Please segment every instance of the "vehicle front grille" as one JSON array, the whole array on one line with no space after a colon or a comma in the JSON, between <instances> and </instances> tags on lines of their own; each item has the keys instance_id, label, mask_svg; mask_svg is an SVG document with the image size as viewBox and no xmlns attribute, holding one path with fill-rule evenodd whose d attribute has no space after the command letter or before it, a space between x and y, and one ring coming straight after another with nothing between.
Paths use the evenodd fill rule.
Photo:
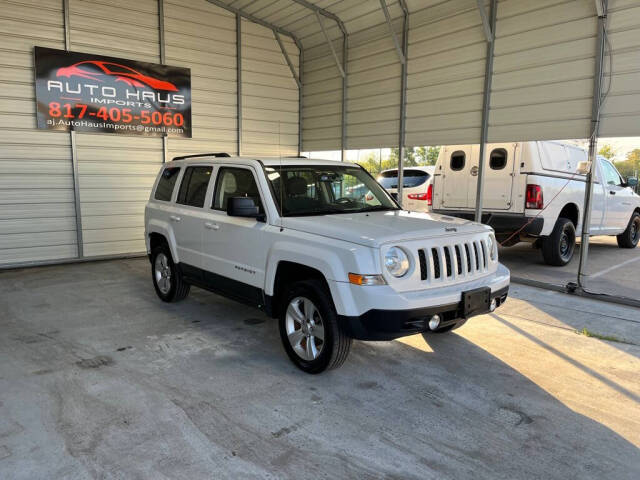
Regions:
<instances>
[{"instance_id":1,"label":"vehicle front grille","mask_svg":"<svg viewBox=\"0 0 640 480\"><path fill-rule=\"evenodd\" d=\"M439 247L425 248L418 249L418 254L421 280L428 282L440 281L447 282L456 279L471 279L488 271L488 253L485 239L476 239L478 240L465 241Z\"/></svg>"}]
</instances>

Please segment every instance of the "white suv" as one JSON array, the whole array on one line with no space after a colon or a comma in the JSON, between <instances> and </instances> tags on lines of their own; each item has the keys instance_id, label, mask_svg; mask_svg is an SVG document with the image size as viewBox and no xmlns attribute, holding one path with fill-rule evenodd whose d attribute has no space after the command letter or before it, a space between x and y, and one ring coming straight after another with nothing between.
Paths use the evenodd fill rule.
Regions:
<instances>
[{"instance_id":1,"label":"white suv","mask_svg":"<svg viewBox=\"0 0 640 480\"><path fill-rule=\"evenodd\" d=\"M261 308L269 315L278 318L282 342L289 357L301 369L312 374L341 365L347 357L353 339L388 340L417 333L445 332L461 326L469 317L491 311L506 300L510 280L509 271L497 261L497 245L491 228L471 221L444 216L403 211L384 189L359 165L343 162L300 159L232 158L223 153L179 157L162 167L145 211L145 238L151 262L153 282L158 296L167 302L185 299L192 284ZM356 185L365 185L370 195L359 195Z\"/></svg>"}]
</instances>

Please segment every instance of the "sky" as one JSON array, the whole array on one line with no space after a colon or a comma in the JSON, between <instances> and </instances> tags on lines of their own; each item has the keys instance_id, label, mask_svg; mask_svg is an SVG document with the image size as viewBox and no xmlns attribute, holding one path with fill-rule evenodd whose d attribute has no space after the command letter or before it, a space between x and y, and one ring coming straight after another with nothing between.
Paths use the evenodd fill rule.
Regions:
<instances>
[{"instance_id":1,"label":"sky","mask_svg":"<svg viewBox=\"0 0 640 480\"><path fill-rule=\"evenodd\" d=\"M632 150L640 147L640 137L620 137L616 138L600 138L598 142L598 150L605 144L611 145L616 153L613 161L621 161L626 159L626 155ZM389 156L391 148L382 148L380 149L347 150L347 161L357 161L361 158L365 157L373 152L377 156L381 154L383 159ZM304 155L312 158L336 160L340 160L340 151L324 151L322 152L303 152ZM588 144L587 140L568 140L568 142L577 143L587 149Z\"/></svg>"}]
</instances>

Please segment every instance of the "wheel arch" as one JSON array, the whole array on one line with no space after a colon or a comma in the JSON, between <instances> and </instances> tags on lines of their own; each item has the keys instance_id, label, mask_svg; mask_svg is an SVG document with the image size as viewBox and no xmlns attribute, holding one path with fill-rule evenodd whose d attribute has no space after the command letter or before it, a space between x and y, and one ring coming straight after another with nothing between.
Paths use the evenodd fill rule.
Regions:
<instances>
[{"instance_id":1,"label":"wheel arch","mask_svg":"<svg viewBox=\"0 0 640 480\"><path fill-rule=\"evenodd\" d=\"M566 218L571 220L577 230L580 223L580 211L578 206L574 203L568 203L563 207L558 216L558 218Z\"/></svg>"},{"instance_id":2,"label":"wheel arch","mask_svg":"<svg viewBox=\"0 0 640 480\"><path fill-rule=\"evenodd\" d=\"M146 230L146 239L148 253L151 253L155 247L163 242L167 244L170 250L174 262L179 264L179 258L176 247L175 237L172 229L163 222L152 220L148 223Z\"/></svg>"}]
</instances>

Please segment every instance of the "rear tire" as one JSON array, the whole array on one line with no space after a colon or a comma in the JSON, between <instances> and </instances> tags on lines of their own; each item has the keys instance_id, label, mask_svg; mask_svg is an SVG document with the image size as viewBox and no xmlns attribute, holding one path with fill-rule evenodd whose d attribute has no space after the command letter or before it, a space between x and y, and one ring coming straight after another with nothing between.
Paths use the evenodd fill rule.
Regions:
<instances>
[{"instance_id":1,"label":"rear tire","mask_svg":"<svg viewBox=\"0 0 640 480\"><path fill-rule=\"evenodd\" d=\"M621 234L617 236L617 243L620 248L635 248L638 244L640 240L640 213L634 212L625 231Z\"/></svg>"},{"instance_id":2,"label":"rear tire","mask_svg":"<svg viewBox=\"0 0 640 480\"><path fill-rule=\"evenodd\" d=\"M576 233L575 226L571 220L561 217L557 221L550 236L542 238L542 253L545 263L554 266L566 266L571 260L575 251L576 239Z\"/></svg>"},{"instance_id":3,"label":"rear tire","mask_svg":"<svg viewBox=\"0 0 640 480\"><path fill-rule=\"evenodd\" d=\"M174 264L168 245L164 244L157 247L152 251L151 262L151 270L154 287L157 294L160 299L165 302L176 302L186 298L190 290L190 285L184 281L182 273L178 265Z\"/></svg>"},{"instance_id":4,"label":"rear tire","mask_svg":"<svg viewBox=\"0 0 640 480\"><path fill-rule=\"evenodd\" d=\"M337 316L330 294L322 282L315 280L308 280L292 283L281 298L282 303L280 308L279 327L282 342L287 355L296 366L307 373L315 374L341 366L346 359L351 348L352 340L338 325Z\"/></svg>"}]
</instances>

